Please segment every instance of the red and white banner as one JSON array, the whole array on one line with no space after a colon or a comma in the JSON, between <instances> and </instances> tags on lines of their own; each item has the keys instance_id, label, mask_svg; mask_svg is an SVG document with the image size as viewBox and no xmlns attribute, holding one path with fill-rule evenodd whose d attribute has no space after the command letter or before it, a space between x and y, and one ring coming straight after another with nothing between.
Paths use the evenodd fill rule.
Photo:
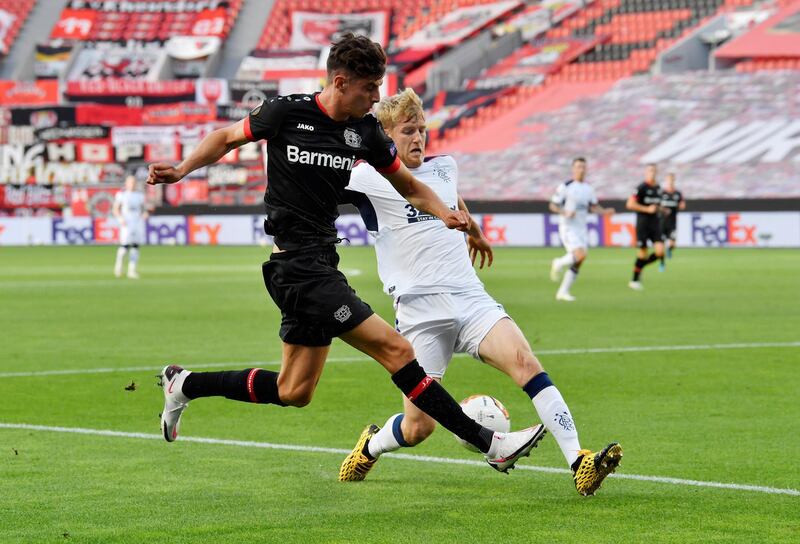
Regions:
<instances>
[{"instance_id":1,"label":"red and white banner","mask_svg":"<svg viewBox=\"0 0 800 544\"><path fill-rule=\"evenodd\" d=\"M4 106L17 105L21 106L32 105L45 105L58 104L60 101L59 82L54 80L49 80L45 81L28 82L18 81L0 81L0 105Z\"/></svg>"},{"instance_id":2,"label":"red and white banner","mask_svg":"<svg viewBox=\"0 0 800 544\"><path fill-rule=\"evenodd\" d=\"M192 26L191 33L194 36L223 36L226 32L227 13L225 8L219 8L211 10L204 10L198 14Z\"/></svg>"},{"instance_id":3,"label":"red and white banner","mask_svg":"<svg viewBox=\"0 0 800 544\"><path fill-rule=\"evenodd\" d=\"M261 80L278 79L282 77L290 77L300 72L316 71L325 72L325 60L321 56L319 49L306 49L304 50L284 50L254 51L243 60L237 73L237 78L241 80Z\"/></svg>"},{"instance_id":4,"label":"red and white banner","mask_svg":"<svg viewBox=\"0 0 800 544\"><path fill-rule=\"evenodd\" d=\"M7 54L10 46L8 37L14 24L17 19L15 15L5 10L0 9L0 54Z\"/></svg>"},{"instance_id":5,"label":"red and white banner","mask_svg":"<svg viewBox=\"0 0 800 544\"><path fill-rule=\"evenodd\" d=\"M133 50L120 47L112 48L82 49L75 57L68 76L68 80L88 80L112 78L157 81L166 60L165 52L160 49Z\"/></svg>"},{"instance_id":6,"label":"red and white banner","mask_svg":"<svg viewBox=\"0 0 800 544\"><path fill-rule=\"evenodd\" d=\"M773 17L737 38L735 38L717 49L714 55L719 58L800 58L800 0L780 11Z\"/></svg>"},{"instance_id":7,"label":"red and white banner","mask_svg":"<svg viewBox=\"0 0 800 544\"><path fill-rule=\"evenodd\" d=\"M53 28L50 37L55 40L60 39L76 40L81 41L88 38L97 17L97 12L90 9L67 9L62 10L61 17Z\"/></svg>"},{"instance_id":8,"label":"red and white banner","mask_svg":"<svg viewBox=\"0 0 800 544\"><path fill-rule=\"evenodd\" d=\"M439 20L427 25L409 37L400 41L400 48L422 48L451 45L457 43L478 30L486 26L501 16L519 7L523 2L511 0L460 8L450 12Z\"/></svg>"},{"instance_id":9,"label":"red and white banner","mask_svg":"<svg viewBox=\"0 0 800 544\"><path fill-rule=\"evenodd\" d=\"M369 37L372 41L380 43L384 47L388 44L389 34L389 11L377 11L357 13L326 13L299 11L293 11L291 15L292 29L290 44L291 49L320 49L327 48L343 34L348 32Z\"/></svg>"},{"instance_id":10,"label":"red and white banner","mask_svg":"<svg viewBox=\"0 0 800 544\"><path fill-rule=\"evenodd\" d=\"M98 80L81 80L68 82L65 95L72 102L94 102L126 104L131 98L135 98L142 103L147 104L183 102L193 101L195 97L195 82L191 80L161 81L149 81L130 79L102 79Z\"/></svg>"}]
</instances>

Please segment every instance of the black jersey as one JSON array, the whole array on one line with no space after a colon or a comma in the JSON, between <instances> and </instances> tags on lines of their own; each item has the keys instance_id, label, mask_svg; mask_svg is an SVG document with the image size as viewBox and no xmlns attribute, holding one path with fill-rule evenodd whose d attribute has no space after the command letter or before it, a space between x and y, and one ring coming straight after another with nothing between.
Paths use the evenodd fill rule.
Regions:
<instances>
[{"instance_id":1,"label":"black jersey","mask_svg":"<svg viewBox=\"0 0 800 544\"><path fill-rule=\"evenodd\" d=\"M660 203L661 207L670 210L669 216L676 217L678 213L680 203L684 200L681 192L677 190L672 192L662 191L662 198Z\"/></svg>"},{"instance_id":2,"label":"black jersey","mask_svg":"<svg viewBox=\"0 0 800 544\"><path fill-rule=\"evenodd\" d=\"M661 188L657 185L653 185L643 182L638 187L634 196L638 204L645 206L649 206L654 204L661 205L662 195ZM637 225L659 225L659 216L658 212L651 214L649 213L637 212Z\"/></svg>"},{"instance_id":3,"label":"black jersey","mask_svg":"<svg viewBox=\"0 0 800 544\"><path fill-rule=\"evenodd\" d=\"M330 118L319 101L318 93L280 96L265 101L253 110L245 121L245 135L252 141L266 139L268 156L267 172L268 184L265 198L267 216L266 231L275 237L275 244L283 250L294 250L335 243L338 239L335 220L338 216L338 205L349 182L351 170L358 160L364 160L381 172L395 172L400 166L395 147L374 116L368 115L362 118L338 122Z\"/></svg>"}]
</instances>

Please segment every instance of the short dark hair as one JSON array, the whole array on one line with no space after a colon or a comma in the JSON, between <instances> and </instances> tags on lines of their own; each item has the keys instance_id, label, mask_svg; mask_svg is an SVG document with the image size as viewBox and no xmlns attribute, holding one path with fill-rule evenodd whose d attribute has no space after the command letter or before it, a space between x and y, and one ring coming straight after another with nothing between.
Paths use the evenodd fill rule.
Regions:
<instances>
[{"instance_id":1,"label":"short dark hair","mask_svg":"<svg viewBox=\"0 0 800 544\"><path fill-rule=\"evenodd\" d=\"M572 161L572 165L573 165L578 162L582 162L585 163L587 162L585 158L581 156L577 156L579 157L575 157Z\"/></svg>"},{"instance_id":2,"label":"short dark hair","mask_svg":"<svg viewBox=\"0 0 800 544\"><path fill-rule=\"evenodd\" d=\"M385 74L387 58L380 44L373 42L367 37L348 32L342 35L331 47L327 61L327 70L329 78L334 71L343 70L359 78L368 79L381 79Z\"/></svg>"}]
</instances>

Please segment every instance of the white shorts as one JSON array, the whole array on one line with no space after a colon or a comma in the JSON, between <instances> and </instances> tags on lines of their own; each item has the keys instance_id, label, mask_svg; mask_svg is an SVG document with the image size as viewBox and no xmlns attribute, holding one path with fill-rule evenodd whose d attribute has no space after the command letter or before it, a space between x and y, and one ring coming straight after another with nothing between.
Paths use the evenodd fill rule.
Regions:
<instances>
[{"instance_id":1,"label":"white shorts","mask_svg":"<svg viewBox=\"0 0 800 544\"><path fill-rule=\"evenodd\" d=\"M120 245L142 245L144 242L144 224L140 222L138 223L128 223L124 226L120 226Z\"/></svg>"},{"instance_id":2,"label":"white shorts","mask_svg":"<svg viewBox=\"0 0 800 544\"><path fill-rule=\"evenodd\" d=\"M428 375L438 378L442 377L454 353L468 353L480 361L478 352L480 344L495 324L503 318L509 317L504 308L483 290L477 290L461 293L430 294L420 295L402 295L395 300L396 328L412 345L419 363Z\"/></svg>"},{"instance_id":3,"label":"white shorts","mask_svg":"<svg viewBox=\"0 0 800 544\"><path fill-rule=\"evenodd\" d=\"M588 248L587 237L587 229L573 229L561 226L563 227L559 227L559 236L565 249L570 253L578 249L583 249L585 252Z\"/></svg>"}]
</instances>

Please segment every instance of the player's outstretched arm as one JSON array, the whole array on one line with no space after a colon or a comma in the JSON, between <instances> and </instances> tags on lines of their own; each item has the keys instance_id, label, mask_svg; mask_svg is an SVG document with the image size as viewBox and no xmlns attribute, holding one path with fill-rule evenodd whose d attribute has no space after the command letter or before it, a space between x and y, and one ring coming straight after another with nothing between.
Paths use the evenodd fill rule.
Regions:
<instances>
[{"instance_id":1,"label":"player's outstretched arm","mask_svg":"<svg viewBox=\"0 0 800 544\"><path fill-rule=\"evenodd\" d=\"M150 164L147 183L152 185L159 184L169 184L178 182L190 173L199 168L215 163L231 150L241 146L249 141L245 134L244 120L228 126L218 129L207 135L185 160L176 166L164 163Z\"/></svg>"},{"instance_id":2,"label":"player's outstretched arm","mask_svg":"<svg viewBox=\"0 0 800 544\"><path fill-rule=\"evenodd\" d=\"M450 210L432 189L415 178L405 166L401 163L400 167L395 172L383 174L398 192L402 196L418 210L438 217L446 224L448 228L466 231L469 226L468 214L461 210Z\"/></svg>"},{"instance_id":3,"label":"player's outstretched arm","mask_svg":"<svg viewBox=\"0 0 800 544\"><path fill-rule=\"evenodd\" d=\"M607 215L611 215L615 214L615 210L612 208L607 208L603 207L598 204L590 206L590 212L596 214Z\"/></svg>"}]
</instances>

